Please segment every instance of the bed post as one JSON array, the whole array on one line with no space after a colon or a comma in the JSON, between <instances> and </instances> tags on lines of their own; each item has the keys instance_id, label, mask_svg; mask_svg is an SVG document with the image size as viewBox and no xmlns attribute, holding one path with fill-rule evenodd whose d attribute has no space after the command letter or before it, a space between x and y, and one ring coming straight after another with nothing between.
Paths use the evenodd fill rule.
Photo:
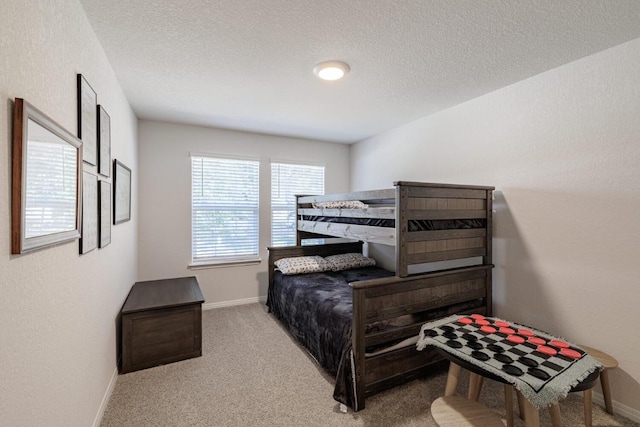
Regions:
<instances>
[{"instance_id":1,"label":"bed post","mask_svg":"<svg viewBox=\"0 0 640 427\"><path fill-rule=\"evenodd\" d=\"M352 342L354 365L353 367L355 380L355 406L354 410L357 411L364 409L365 405L365 374L366 370L365 363L365 337L364 333L365 329L365 289L359 289L353 288L353 306L352 329Z\"/></svg>"},{"instance_id":2,"label":"bed post","mask_svg":"<svg viewBox=\"0 0 640 427\"><path fill-rule=\"evenodd\" d=\"M483 264L488 265L492 265L492 215L493 211L492 206L493 194L493 190L487 190L486 203L486 254L483 258ZM487 315L492 316L492 269L488 269L486 272L486 292L487 290L486 299Z\"/></svg>"},{"instance_id":3,"label":"bed post","mask_svg":"<svg viewBox=\"0 0 640 427\"><path fill-rule=\"evenodd\" d=\"M395 221L396 227L396 244L395 248L396 256L396 275L400 277L405 277L408 275L407 254L407 244L406 240L407 234L407 219L408 189L399 182L394 184L396 185L396 217Z\"/></svg>"},{"instance_id":4,"label":"bed post","mask_svg":"<svg viewBox=\"0 0 640 427\"><path fill-rule=\"evenodd\" d=\"M298 228L299 215L298 212L299 207L299 203L298 203L300 195L295 195L296 200L295 207L295 219L296 239L296 246L300 246L301 244L301 237L300 232Z\"/></svg>"}]
</instances>

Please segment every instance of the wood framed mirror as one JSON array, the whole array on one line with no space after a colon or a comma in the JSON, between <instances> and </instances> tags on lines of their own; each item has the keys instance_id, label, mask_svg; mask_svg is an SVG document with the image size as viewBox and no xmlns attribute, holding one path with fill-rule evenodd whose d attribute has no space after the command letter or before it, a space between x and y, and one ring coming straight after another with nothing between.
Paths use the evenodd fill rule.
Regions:
<instances>
[{"instance_id":1,"label":"wood framed mirror","mask_svg":"<svg viewBox=\"0 0 640 427\"><path fill-rule=\"evenodd\" d=\"M14 107L12 177L12 229L11 234L12 254L20 254L80 238L82 159L82 142L39 110L20 98L16 98Z\"/></svg>"}]
</instances>

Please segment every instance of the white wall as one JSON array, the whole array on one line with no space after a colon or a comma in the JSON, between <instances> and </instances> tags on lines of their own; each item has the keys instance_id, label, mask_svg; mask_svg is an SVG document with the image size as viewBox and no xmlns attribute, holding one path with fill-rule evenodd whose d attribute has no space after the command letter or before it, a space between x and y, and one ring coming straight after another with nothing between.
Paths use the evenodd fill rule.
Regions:
<instances>
[{"instance_id":1,"label":"white wall","mask_svg":"<svg viewBox=\"0 0 640 427\"><path fill-rule=\"evenodd\" d=\"M496 315L535 326L567 338L608 352L620 362L620 369L611 373L613 398L633 413L640 415L640 342L638 328L640 301L640 168L640 38L550 71L434 115L392 130L353 146L351 154L351 181L354 190L388 186L394 179L469 184L495 185L494 272L494 305Z\"/></svg>"},{"instance_id":2,"label":"white wall","mask_svg":"<svg viewBox=\"0 0 640 427\"><path fill-rule=\"evenodd\" d=\"M284 137L220 130L211 128L147 121L139 122L140 162L140 215L142 219L139 229L139 279L144 280L195 275L198 279L207 304L226 303L237 300L254 299L267 294L267 248L270 244L270 160L306 163L325 165L325 192L344 192L349 190L349 147L345 145ZM188 266L191 260L191 218L190 201L191 169L190 156L191 152L260 158L260 255L262 260L261 264L246 266L229 266L206 269L190 270Z\"/></svg>"},{"instance_id":3,"label":"white wall","mask_svg":"<svg viewBox=\"0 0 640 427\"><path fill-rule=\"evenodd\" d=\"M100 414L102 402L114 377L116 362L115 327L116 316L136 276L137 250L136 191L134 186L133 221L112 227L112 244L79 257L78 241L20 256L10 255L11 147L13 98L24 98L71 132L76 135L76 72L86 76L111 118L112 155L132 167L135 185L137 166L137 122L80 4L76 1L31 1L3 1L0 10L0 133L0 314L0 424L8 426L91 426ZM86 168L95 174L95 167Z\"/></svg>"}]
</instances>

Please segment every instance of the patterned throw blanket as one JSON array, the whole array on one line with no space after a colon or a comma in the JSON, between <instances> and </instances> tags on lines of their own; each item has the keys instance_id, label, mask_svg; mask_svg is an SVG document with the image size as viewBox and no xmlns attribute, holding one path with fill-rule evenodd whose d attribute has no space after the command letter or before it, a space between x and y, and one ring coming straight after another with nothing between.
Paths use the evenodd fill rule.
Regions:
<instances>
[{"instance_id":1,"label":"patterned throw blanket","mask_svg":"<svg viewBox=\"0 0 640 427\"><path fill-rule=\"evenodd\" d=\"M458 358L494 375L515 386L535 408L544 408L566 397L569 391L595 371L602 369L602 365L579 347L566 341L541 331L500 319L474 314L467 316L456 315L424 324L421 329L417 349L422 350L428 345L433 345Z\"/></svg>"}]
</instances>

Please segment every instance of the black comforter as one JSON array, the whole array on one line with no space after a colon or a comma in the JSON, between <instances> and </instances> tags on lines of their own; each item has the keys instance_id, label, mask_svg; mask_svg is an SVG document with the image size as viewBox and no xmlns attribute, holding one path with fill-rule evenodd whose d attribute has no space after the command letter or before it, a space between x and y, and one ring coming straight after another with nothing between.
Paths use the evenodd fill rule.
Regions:
<instances>
[{"instance_id":1,"label":"black comforter","mask_svg":"<svg viewBox=\"0 0 640 427\"><path fill-rule=\"evenodd\" d=\"M354 400L350 358L351 348L352 290L348 283L357 281L391 276L395 274L375 266L338 272L328 272L286 276L277 271L268 293L267 305L271 311L327 372L336 377L335 400L354 408Z\"/></svg>"}]
</instances>

